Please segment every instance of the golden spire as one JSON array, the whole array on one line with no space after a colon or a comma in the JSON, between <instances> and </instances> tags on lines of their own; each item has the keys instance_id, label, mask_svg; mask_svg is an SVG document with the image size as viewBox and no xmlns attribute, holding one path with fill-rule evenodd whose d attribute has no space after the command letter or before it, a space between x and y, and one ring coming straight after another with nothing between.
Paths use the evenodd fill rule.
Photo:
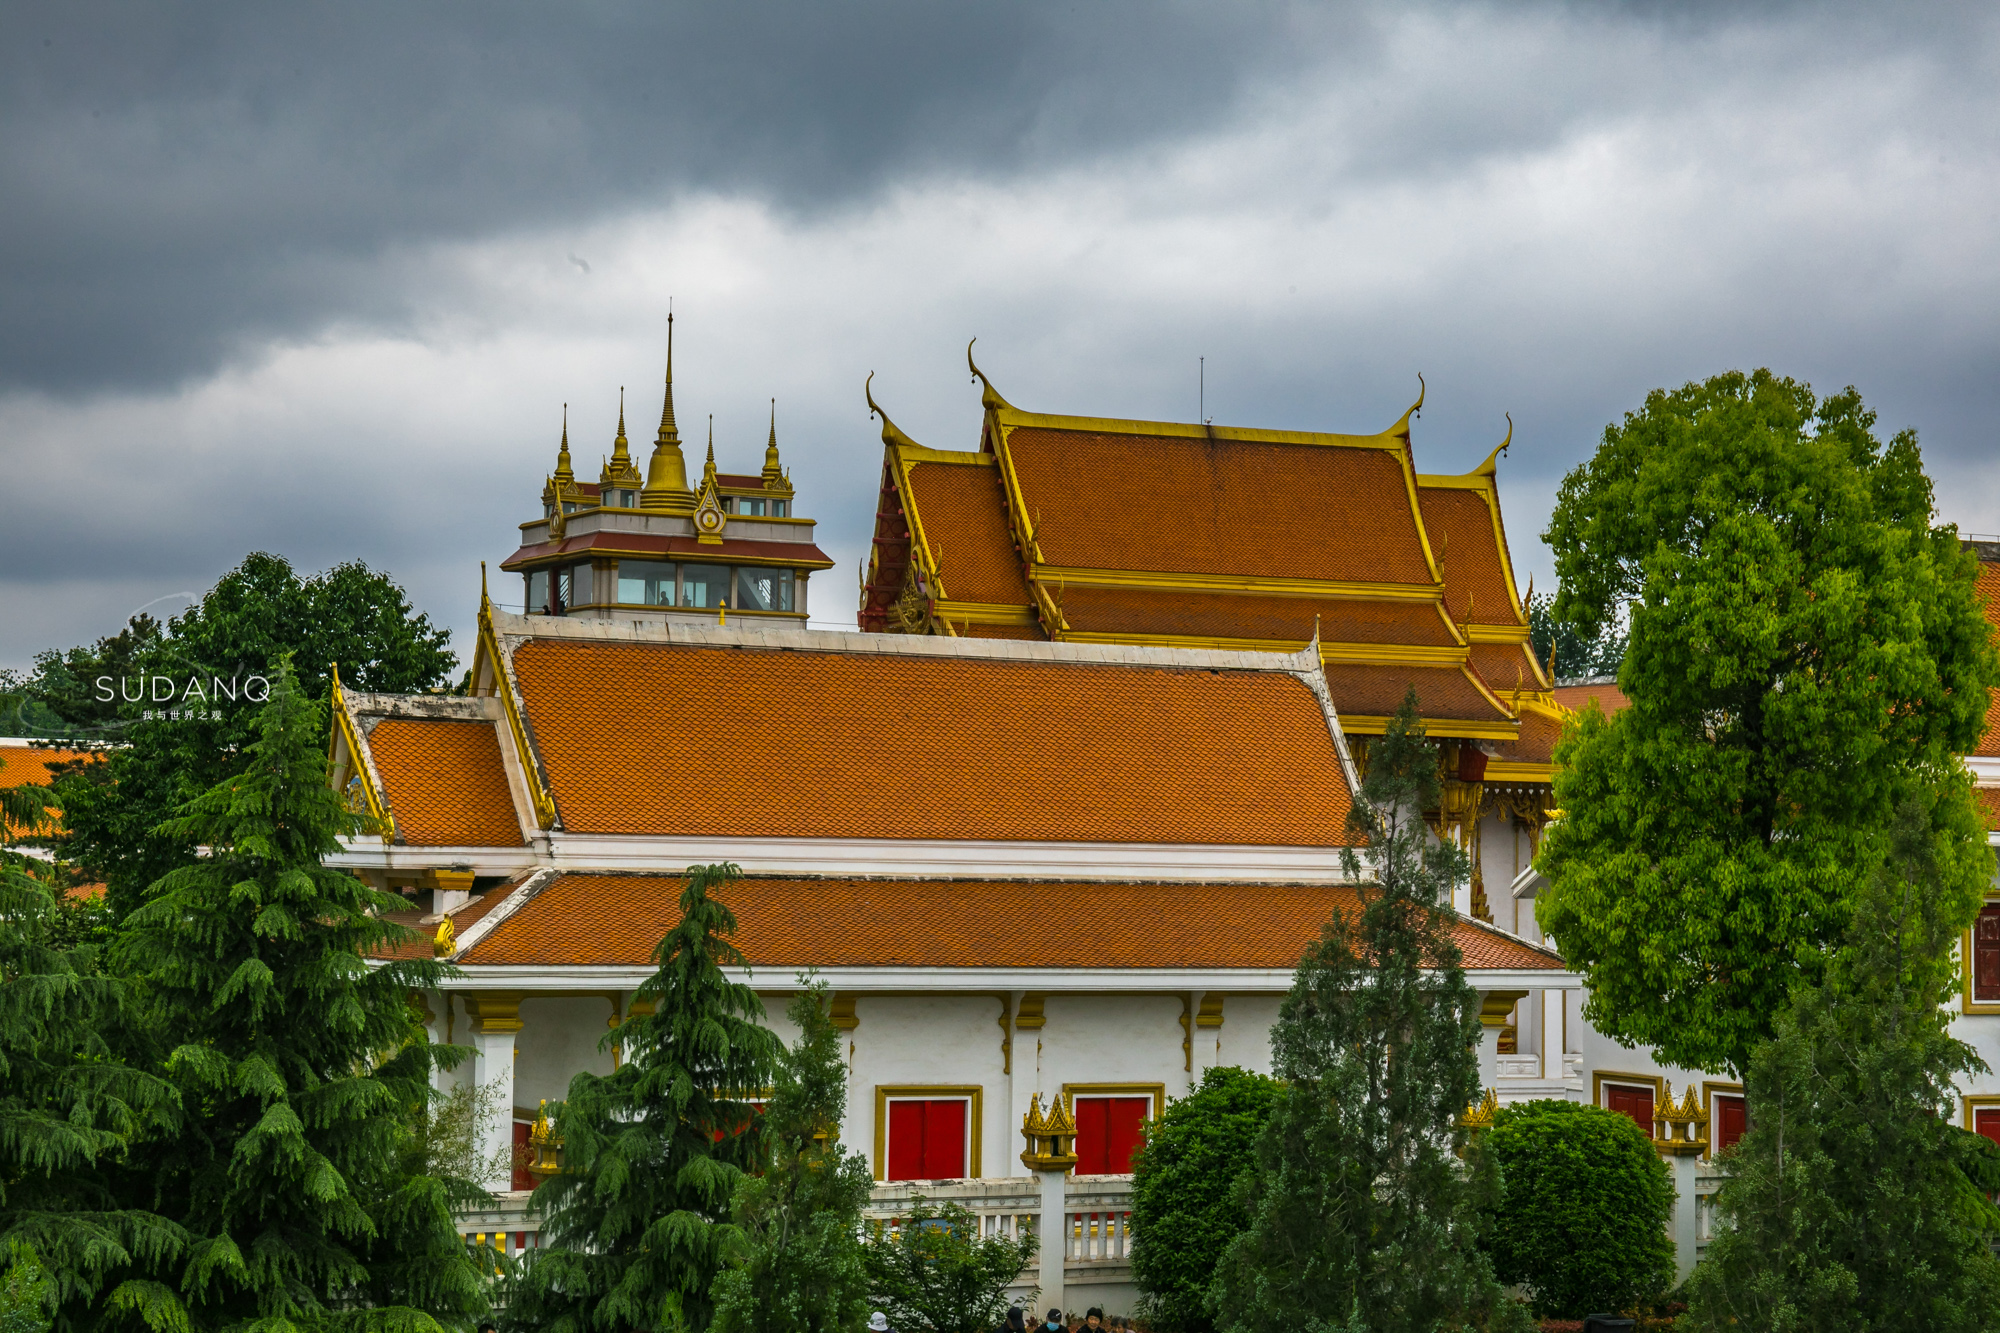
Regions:
<instances>
[{"instance_id":1,"label":"golden spire","mask_svg":"<svg viewBox=\"0 0 2000 1333\"><path fill-rule=\"evenodd\" d=\"M575 482L567 436L567 403L563 404L562 431L559 447L558 464L553 477L560 486Z\"/></svg>"},{"instance_id":2,"label":"golden spire","mask_svg":"<svg viewBox=\"0 0 2000 1333\"><path fill-rule=\"evenodd\" d=\"M696 500L687 483L686 469L674 416L672 368L672 331L673 317L670 310L668 321L668 352L663 412L640 501L642 508L686 515L694 512Z\"/></svg>"},{"instance_id":3,"label":"golden spire","mask_svg":"<svg viewBox=\"0 0 2000 1333\"><path fill-rule=\"evenodd\" d=\"M707 448L703 479L705 487L716 477L716 471L713 447L713 415L709 413L708 420Z\"/></svg>"},{"instance_id":4,"label":"golden spire","mask_svg":"<svg viewBox=\"0 0 2000 1333\"><path fill-rule=\"evenodd\" d=\"M624 386L621 386L618 424L613 453L602 469L600 483L602 487L625 486L637 489L642 483L643 478L630 458L624 411Z\"/></svg>"},{"instance_id":5,"label":"golden spire","mask_svg":"<svg viewBox=\"0 0 2000 1333\"><path fill-rule=\"evenodd\" d=\"M775 432L775 397L771 401L771 420L764 463L761 474L766 483L774 482L783 478Z\"/></svg>"}]
</instances>

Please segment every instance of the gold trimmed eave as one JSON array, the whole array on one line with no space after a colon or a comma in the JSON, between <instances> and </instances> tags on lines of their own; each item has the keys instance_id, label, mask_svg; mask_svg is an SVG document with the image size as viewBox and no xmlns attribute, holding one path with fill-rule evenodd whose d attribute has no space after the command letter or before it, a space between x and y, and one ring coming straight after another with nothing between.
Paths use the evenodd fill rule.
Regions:
<instances>
[{"instance_id":1,"label":"gold trimmed eave","mask_svg":"<svg viewBox=\"0 0 2000 1333\"><path fill-rule=\"evenodd\" d=\"M967 602L938 598L932 602L934 617L940 621L975 624L1006 625L1034 625L1039 622L1033 607L1019 605Z\"/></svg>"},{"instance_id":2,"label":"gold trimmed eave","mask_svg":"<svg viewBox=\"0 0 2000 1333\"><path fill-rule=\"evenodd\" d=\"M330 770L335 761L336 744L346 747L350 766L361 785L364 802L370 815L378 822L378 831L385 846L392 845L396 836L395 822L385 796L376 784L371 761L351 712L339 678L336 662L332 667L332 685L331 698L335 731L330 735L328 757Z\"/></svg>"},{"instance_id":3,"label":"gold trimmed eave","mask_svg":"<svg viewBox=\"0 0 2000 1333\"><path fill-rule=\"evenodd\" d=\"M510 574L545 564L569 563L580 557L688 560L697 563L714 563L721 559L730 564L821 570L833 568L835 562L811 542L794 543L723 537L719 544L703 544L695 536L630 534L612 531L581 534L560 540L522 546L499 565Z\"/></svg>"},{"instance_id":4,"label":"gold trimmed eave","mask_svg":"<svg viewBox=\"0 0 2000 1333\"><path fill-rule=\"evenodd\" d=\"M1436 717L1426 714L1423 719L1427 734L1433 737L1482 740L1511 741L1517 739L1517 724L1510 721L1492 721ZM1360 735L1383 735L1392 719L1387 715L1343 714L1338 715L1344 732ZM1496 766L1489 762L1489 773Z\"/></svg>"},{"instance_id":5,"label":"gold trimmed eave","mask_svg":"<svg viewBox=\"0 0 2000 1333\"><path fill-rule=\"evenodd\" d=\"M1327 665L1373 665L1419 667L1460 667L1468 661L1468 649L1461 646L1431 646L1390 643L1352 643L1320 641L1320 660ZM1065 630L1061 638L1067 642L1221 650L1246 650L1293 654L1311 646L1312 640L1257 639L1234 636L1160 635L1121 632L1111 633Z\"/></svg>"}]
</instances>

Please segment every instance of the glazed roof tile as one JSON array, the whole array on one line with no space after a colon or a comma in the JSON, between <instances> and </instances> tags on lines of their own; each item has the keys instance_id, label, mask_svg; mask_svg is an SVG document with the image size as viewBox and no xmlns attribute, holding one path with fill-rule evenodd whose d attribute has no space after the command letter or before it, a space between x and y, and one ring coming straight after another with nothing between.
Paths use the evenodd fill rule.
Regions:
<instances>
[{"instance_id":1,"label":"glazed roof tile","mask_svg":"<svg viewBox=\"0 0 2000 1333\"><path fill-rule=\"evenodd\" d=\"M1233 638L1304 643L1312 638L1316 616L1322 642L1452 647L1452 632L1429 603L1307 599L1139 589L1071 587L1061 591L1061 610L1072 631L1083 633Z\"/></svg>"},{"instance_id":2,"label":"glazed roof tile","mask_svg":"<svg viewBox=\"0 0 2000 1333\"><path fill-rule=\"evenodd\" d=\"M51 779L51 767L58 764L90 758L92 752L16 744L0 746L0 788L47 784ZM20 832L11 822L1 827L11 832Z\"/></svg>"},{"instance_id":3,"label":"glazed roof tile","mask_svg":"<svg viewBox=\"0 0 2000 1333\"><path fill-rule=\"evenodd\" d=\"M1982 561L1979 566L1976 589L1984 604L1986 617L1991 625L2000 631L2000 562ZM1984 733L1973 754L1986 757L2000 756L2000 689L1989 691L1989 702Z\"/></svg>"},{"instance_id":4,"label":"glazed roof tile","mask_svg":"<svg viewBox=\"0 0 2000 1333\"><path fill-rule=\"evenodd\" d=\"M1304 681L1284 670L1204 669L935 652L910 639L908 651L772 650L737 643L549 638L520 640L511 659L535 742L565 828L572 833L1336 846L1342 844L1349 800L1337 751L1320 705ZM755 717L770 740L719 748L705 740L706 719Z\"/></svg>"},{"instance_id":5,"label":"glazed roof tile","mask_svg":"<svg viewBox=\"0 0 2000 1333\"><path fill-rule=\"evenodd\" d=\"M1511 720L1457 666L1419 667L1333 663L1325 667L1329 690L1339 716L1391 716L1402 704L1407 687L1415 685L1420 713L1427 719L1459 719L1504 722Z\"/></svg>"},{"instance_id":6,"label":"glazed roof tile","mask_svg":"<svg viewBox=\"0 0 2000 1333\"><path fill-rule=\"evenodd\" d=\"M1106 433L1022 425L1008 432L1006 446L1026 505L1034 515L1042 560L1056 566L1432 585L1414 515L1402 455L1393 449Z\"/></svg>"},{"instance_id":7,"label":"glazed roof tile","mask_svg":"<svg viewBox=\"0 0 2000 1333\"><path fill-rule=\"evenodd\" d=\"M367 739L399 835L405 843L418 846L522 846L523 840L500 752L496 728L493 722L399 718L384 718L370 729Z\"/></svg>"},{"instance_id":8,"label":"glazed roof tile","mask_svg":"<svg viewBox=\"0 0 2000 1333\"><path fill-rule=\"evenodd\" d=\"M954 601L1029 606L1031 597L1007 521L1000 472L993 466L971 466L919 461L910 467L907 497L924 532L930 555L945 593Z\"/></svg>"},{"instance_id":9,"label":"glazed roof tile","mask_svg":"<svg viewBox=\"0 0 2000 1333\"><path fill-rule=\"evenodd\" d=\"M1032 881L748 877L722 887L718 896L738 918L734 941L754 966L778 969L859 966L1068 968L1292 968L1338 909L1354 911L1358 896L1348 887L1294 884L1072 883ZM674 876L567 873L542 888L456 960L464 965L645 965L660 939L678 922L683 880ZM1453 928L1468 968L1562 969L1557 955L1461 918Z\"/></svg>"},{"instance_id":10,"label":"glazed roof tile","mask_svg":"<svg viewBox=\"0 0 2000 1333\"><path fill-rule=\"evenodd\" d=\"M1581 713L1593 698L1607 716L1629 706L1629 701L1615 683L1607 681L1603 683L1563 685L1555 687L1553 694L1556 702L1564 707Z\"/></svg>"},{"instance_id":11,"label":"glazed roof tile","mask_svg":"<svg viewBox=\"0 0 2000 1333\"><path fill-rule=\"evenodd\" d=\"M1419 486L1418 494L1428 540L1444 580L1446 605L1453 618L1462 624L1513 625L1522 623L1506 580L1491 510L1481 492L1473 489Z\"/></svg>"}]
</instances>

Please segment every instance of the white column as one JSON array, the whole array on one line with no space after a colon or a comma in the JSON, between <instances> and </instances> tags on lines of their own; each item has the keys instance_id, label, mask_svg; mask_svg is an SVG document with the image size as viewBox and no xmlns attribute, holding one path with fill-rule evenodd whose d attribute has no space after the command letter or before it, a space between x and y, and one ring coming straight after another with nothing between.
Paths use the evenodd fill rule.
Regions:
<instances>
[{"instance_id":1,"label":"white column","mask_svg":"<svg viewBox=\"0 0 2000 1333\"><path fill-rule=\"evenodd\" d=\"M1565 1076L1564 1047L1564 1010L1568 993L1552 988L1541 991L1542 1002L1541 1006L1542 1026L1540 1045L1542 1056L1542 1077L1546 1079L1561 1079Z\"/></svg>"},{"instance_id":2,"label":"white column","mask_svg":"<svg viewBox=\"0 0 2000 1333\"><path fill-rule=\"evenodd\" d=\"M513 1145L513 1108L515 1104L515 1039L522 1026L519 1017L520 995L495 993L466 995L465 1003L472 1022L472 1044L475 1050L474 1077L478 1087L496 1098L496 1115L483 1129L482 1156L510 1164ZM494 1177L482 1183L494 1191L512 1188L511 1169L503 1164Z\"/></svg>"},{"instance_id":3,"label":"white column","mask_svg":"<svg viewBox=\"0 0 2000 1333\"><path fill-rule=\"evenodd\" d=\"M1067 1170L1057 1169L1037 1171L1041 1187L1041 1210L1038 1232L1040 1243L1038 1309L1030 1313L1038 1316L1049 1308L1066 1309L1064 1302L1065 1264L1069 1231L1067 1200Z\"/></svg>"}]
</instances>

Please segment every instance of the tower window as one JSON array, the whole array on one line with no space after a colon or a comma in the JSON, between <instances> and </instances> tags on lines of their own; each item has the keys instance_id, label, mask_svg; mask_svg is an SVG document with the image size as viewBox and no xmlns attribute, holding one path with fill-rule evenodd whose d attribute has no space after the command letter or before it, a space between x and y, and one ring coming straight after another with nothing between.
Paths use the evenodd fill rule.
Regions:
<instances>
[{"instance_id":1,"label":"tower window","mask_svg":"<svg viewBox=\"0 0 2000 1333\"><path fill-rule=\"evenodd\" d=\"M547 570L535 570L526 574L526 611L531 614L545 614L548 608L549 576Z\"/></svg>"},{"instance_id":2,"label":"tower window","mask_svg":"<svg viewBox=\"0 0 2000 1333\"><path fill-rule=\"evenodd\" d=\"M791 611L793 607L793 571L788 569L745 568L736 570L737 599L733 604L740 609L766 611Z\"/></svg>"},{"instance_id":3,"label":"tower window","mask_svg":"<svg viewBox=\"0 0 2000 1333\"><path fill-rule=\"evenodd\" d=\"M738 499L738 513L747 516L763 516L765 512L765 500L761 498L755 498L744 497Z\"/></svg>"},{"instance_id":4,"label":"tower window","mask_svg":"<svg viewBox=\"0 0 2000 1333\"><path fill-rule=\"evenodd\" d=\"M789 500L772 500L772 517L789 517Z\"/></svg>"},{"instance_id":5,"label":"tower window","mask_svg":"<svg viewBox=\"0 0 2000 1333\"><path fill-rule=\"evenodd\" d=\"M682 567L680 606L684 607L717 608L724 604L729 588L729 571L726 567L689 564Z\"/></svg>"},{"instance_id":6,"label":"tower window","mask_svg":"<svg viewBox=\"0 0 2000 1333\"><path fill-rule=\"evenodd\" d=\"M676 601L676 565L669 562L620 560L617 571L618 603L628 605L673 606Z\"/></svg>"}]
</instances>

